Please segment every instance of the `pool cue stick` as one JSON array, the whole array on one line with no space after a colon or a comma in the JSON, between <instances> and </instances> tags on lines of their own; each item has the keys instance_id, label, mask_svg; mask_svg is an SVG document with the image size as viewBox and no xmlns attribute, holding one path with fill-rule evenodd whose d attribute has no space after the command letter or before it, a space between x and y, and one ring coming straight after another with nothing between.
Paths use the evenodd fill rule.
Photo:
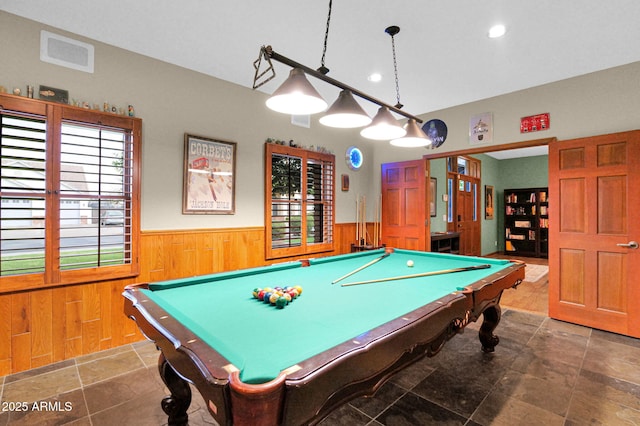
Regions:
<instances>
[{"instance_id":1,"label":"pool cue stick","mask_svg":"<svg viewBox=\"0 0 640 426\"><path fill-rule=\"evenodd\" d=\"M366 217L366 196L363 195L363 203L362 222L362 226L363 234L362 232L363 245L365 245L366 247L367 242L367 238Z\"/></svg>"},{"instance_id":2,"label":"pool cue stick","mask_svg":"<svg viewBox=\"0 0 640 426\"><path fill-rule=\"evenodd\" d=\"M400 276L377 279L356 282L346 283L341 284L341 286L350 286L366 284L374 283L413 278L444 274L460 272L476 270L490 268L491 265L487 264L472 266L468 267L454 268L448 269L415 274Z\"/></svg>"},{"instance_id":3,"label":"pool cue stick","mask_svg":"<svg viewBox=\"0 0 640 426\"><path fill-rule=\"evenodd\" d=\"M358 245L358 209L360 208L360 204L358 202L358 198L356 198L356 245Z\"/></svg>"},{"instance_id":4,"label":"pool cue stick","mask_svg":"<svg viewBox=\"0 0 640 426\"><path fill-rule=\"evenodd\" d=\"M359 245L359 224L360 200L359 196L357 196L356 205L357 206L356 213L356 245Z\"/></svg>"},{"instance_id":5,"label":"pool cue stick","mask_svg":"<svg viewBox=\"0 0 640 426\"><path fill-rule=\"evenodd\" d=\"M378 243L377 234L377 223L375 219L377 219L377 216L378 206L376 201L376 209L374 221L373 226L373 234L374 232L373 243L374 247L376 247L378 246L377 241Z\"/></svg>"},{"instance_id":6,"label":"pool cue stick","mask_svg":"<svg viewBox=\"0 0 640 426\"><path fill-rule=\"evenodd\" d=\"M382 204L382 194L380 194L380 204L379 223L379 241L381 244L382 232L382 224L383 226L382 217L382 209L383 211Z\"/></svg>"},{"instance_id":7,"label":"pool cue stick","mask_svg":"<svg viewBox=\"0 0 640 426\"><path fill-rule=\"evenodd\" d=\"M331 282L334 284L360 271L376 263L389 256L392 252L392 250L388 250L381 256L373 260L362 266L361 266L354 270L337 279Z\"/></svg>"}]
</instances>

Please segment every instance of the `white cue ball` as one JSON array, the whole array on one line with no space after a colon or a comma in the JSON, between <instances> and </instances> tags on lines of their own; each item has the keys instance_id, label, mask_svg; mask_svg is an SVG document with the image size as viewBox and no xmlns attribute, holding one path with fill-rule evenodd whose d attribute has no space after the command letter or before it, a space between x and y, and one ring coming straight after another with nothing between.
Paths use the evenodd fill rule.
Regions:
<instances>
[{"instance_id":1,"label":"white cue ball","mask_svg":"<svg viewBox=\"0 0 640 426\"><path fill-rule=\"evenodd\" d=\"M407 262L407 266L409 267L413 267L414 265L414 264L413 260L408 260Z\"/></svg>"}]
</instances>

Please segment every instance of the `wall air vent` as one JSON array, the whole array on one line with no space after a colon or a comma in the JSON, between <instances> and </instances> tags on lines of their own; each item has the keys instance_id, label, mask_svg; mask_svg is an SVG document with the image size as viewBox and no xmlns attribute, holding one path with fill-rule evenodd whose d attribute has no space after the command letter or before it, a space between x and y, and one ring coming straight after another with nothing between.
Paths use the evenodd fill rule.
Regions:
<instances>
[{"instance_id":1,"label":"wall air vent","mask_svg":"<svg viewBox=\"0 0 640 426\"><path fill-rule=\"evenodd\" d=\"M42 61L74 69L90 73L94 73L94 46L92 45L42 30L41 33L40 58Z\"/></svg>"}]
</instances>

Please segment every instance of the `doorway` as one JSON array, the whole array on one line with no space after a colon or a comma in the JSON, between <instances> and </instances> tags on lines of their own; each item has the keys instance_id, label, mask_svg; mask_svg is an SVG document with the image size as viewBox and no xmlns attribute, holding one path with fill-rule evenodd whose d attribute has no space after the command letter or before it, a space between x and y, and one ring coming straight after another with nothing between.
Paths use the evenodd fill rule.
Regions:
<instances>
[{"instance_id":1,"label":"doorway","mask_svg":"<svg viewBox=\"0 0 640 426\"><path fill-rule=\"evenodd\" d=\"M473 253L479 255L490 255L504 252L505 238L503 210L504 206L504 200L503 193L504 189L517 184L519 178L524 188L531 184L528 175L534 172L539 176L540 181L538 186L548 186L547 161L547 150L549 142L556 138L548 138L518 143L506 144L499 146L471 149L454 153L458 158L463 157L471 158L475 155L485 154L494 158L481 157L483 164L482 175L477 182L477 189L479 193L476 209L479 218L478 222L482 235L479 243L480 247ZM434 198L438 214L431 220L431 233L454 231L456 215L455 204L455 198L448 197L452 190L449 186L461 184L455 180L447 181L447 174L451 167L446 163L451 154L428 154L424 156L430 163L431 176L438 180L438 191ZM498 176L497 169L492 163L501 160L516 160L508 162L514 165L507 173L508 177ZM486 202L487 192L493 195L493 209L487 209ZM518 161L523 164L532 164L532 170L521 171ZM501 185L495 181L502 179L508 181ZM537 157L535 161L529 161L525 157ZM545 169L540 173L541 168Z\"/></svg>"}]
</instances>

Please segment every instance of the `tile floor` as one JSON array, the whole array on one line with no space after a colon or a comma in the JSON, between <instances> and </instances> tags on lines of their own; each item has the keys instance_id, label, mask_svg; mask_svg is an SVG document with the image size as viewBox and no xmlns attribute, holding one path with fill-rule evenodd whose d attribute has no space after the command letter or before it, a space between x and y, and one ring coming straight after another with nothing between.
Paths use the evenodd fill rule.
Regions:
<instances>
[{"instance_id":1,"label":"tile floor","mask_svg":"<svg viewBox=\"0 0 640 426\"><path fill-rule=\"evenodd\" d=\"M640 425L640 340L552 320L543 315L503 307L503 319L495 333L502 338L494 354L483 354L477 338L477 324L470 325L465 332L453 338L438 355L421 361L394 377L372 398L359 398L341 407L323 421L321 425L571 425ZM142 342L70 360L49 366L0 378L0 425L125 425L147 426L166 424L166 418L159 405L165 391L156 369L157 353L153 344ZM216 425L207 412L204 403L196 390L190 411L190 425ZM27 402L29 410L20 412L21 402Z\"/></svg>"}]
</instances>

